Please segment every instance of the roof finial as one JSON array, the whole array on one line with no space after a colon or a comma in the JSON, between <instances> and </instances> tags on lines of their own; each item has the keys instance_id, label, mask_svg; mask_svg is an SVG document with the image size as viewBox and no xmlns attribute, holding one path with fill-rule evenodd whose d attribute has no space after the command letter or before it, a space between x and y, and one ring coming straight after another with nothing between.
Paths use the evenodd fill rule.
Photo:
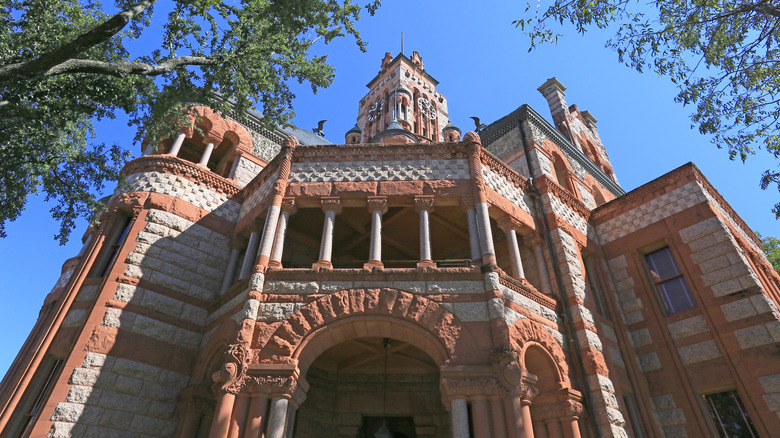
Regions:
<instances>
[{"instance_id":1,"label":"roof finial","mask_svg":"<svg viewBox=\"0 0 780 438\"><path fill-rule=\"evenodd\" d=\"M401 33L401 53L403 56L404 52L404 45L403 30Z\"/></svg>"}]
</instances>

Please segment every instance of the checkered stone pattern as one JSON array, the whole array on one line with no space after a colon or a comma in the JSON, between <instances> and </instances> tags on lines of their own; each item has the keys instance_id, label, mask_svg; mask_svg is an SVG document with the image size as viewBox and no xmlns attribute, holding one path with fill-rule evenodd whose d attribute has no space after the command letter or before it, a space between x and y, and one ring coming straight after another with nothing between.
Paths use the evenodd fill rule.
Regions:
<instances>
[{"instance_id":1,"label":"checkered stone pattern","mask_svg":"<svg viewBox=\"0 0 780 438\"><path fill-rule=\"evenodd\" d=\"M679 232L682 239L692 250L691 260L701 268L702 274L701 278L704 284L710 288L716 297L722 297L745 289L761 287L760 280L743 253L726 223L716 216L705 220L683 229Z\"/></svg>"},{"instance_id":2,"label":"checkered stone pattern","mask_svg":"<svg viewBox=\"0 0 780 438\"><path fill-rule=\"evenodd\" d=\"M51 418L54 423L48 436L52 438L79 437L171 437L177 424L174 413L178 395L188 382L187 376L161 368L109 355L89 352L81 365L73 370L68 382L71 386L64 402L58 403Z\"/></svg>"},{"instance_id":3,"label":"checkered stone pattern","mask_svg":"<svg viewBox=\"0 0 780 438\"><path fill-rule=\"evenodd\" d=\"M245 201L241 207L239 215L239 219L250 211L266 197L270 193L274 183L278 180L279 169L277 171L262 183Z\"/></svg>"},{"instance_id":4,"label":"checkered stone pattern","mask_svg":"<svg viewBox=\"0 0 780 438\"><path fill-rule=\"evenodd\" d=\"M546 208L550 209L558 216L562 218L582 234L587 236L594 241L599 242L599 239L595 229L588 222L588 221L578 214L562 201L554 196L545 193L542 198Z\"/></svg>"},{"instance_id":5,"label":"checkered stone pattern","mask_svg":"<svg viewBox=\"0 0 780 438\"><path fill-rule=\"evenodd\" d=\"M333 162L313 162L293 163L289 182L319 182L342 181L358 182L365 181L402 181L425 180L462 180L471 178L467 160L457 159L450 160L441 159L435 160L388 161L378 162L351 161Z\"/></svg>"},{"instance_id":6,"label":"checkered stone pattern","mask_svg":"<svg viewBox=\"0 0 780 438\"><path fill-rule=\"evenodd\" d=\"M733 220L731 213L727 211L716 198L705 189L703 192L707 199L711 204L724 218L728 218L729 223L732 227L747 243L751 245L754 250L759 254L763 254L763 247L756 245L751 236L749 236L739 223Z\"/></svg>"},{"instance_id":7,"label":"checkered stone pattern","mask_svg":"<svg viewBox=\"0 0 780 438\"><path fill-rule=\"evenodd\" d=\"M143 172L127 176L126 181L134 191L142 191L166 194L183 200L193 205L230 221L237 221L240 205L223 194L218 193L190 180L180 176L159 172ZM125 191L121 185L114 194Z\"/></svg>"},{"instance_id":8,"label":"checkered stone pattern","mask_svg":"<svg viewBox=\"0 0 780 438\"><path fill-rule=\"evenodd\" d=\"M691 182L682 186L645 203L597 226L597 230L602 244L606 244L668 217L708 200L702 187L696 182Z\"/></svg>"},{"instance_id":9,"label":"checkered stone pattern","mask_svg":"<svg viewBox=\"0 0 780 438\"><path fill-rule=\"evenodd\" d=\"M534 216L536 215L535 211L532 206L530 199L526 199L526 194L519 188L512 183L486 167L482 167L482 173L485 184L494 191L522 209Z\"/></svg>"},{"instance_id":10,"label":"checkered stone pattern","mask_svg":"<svg viewBox=\"0 0 780 438\"><path fill-rule=\"evenodd\" d=\"M235 172L235 177L237 182L239 186L244 187L264 168L260 165L255 163L248 159L241 157L238 165Z\"/></svg>"}]
</instances>

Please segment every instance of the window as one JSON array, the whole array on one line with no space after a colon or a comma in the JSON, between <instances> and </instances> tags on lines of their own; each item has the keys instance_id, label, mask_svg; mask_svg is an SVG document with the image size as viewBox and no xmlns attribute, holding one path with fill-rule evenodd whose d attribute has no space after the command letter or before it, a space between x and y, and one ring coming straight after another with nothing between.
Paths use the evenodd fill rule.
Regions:
<instances>
[{"instance_id":1,"label":"window","mask_svg":"<svg viewBox=\"0 0 780 438\"><path fill-rule=\"evenodd\" d=\"M712 421L714 426L717 431L719 436L723 438L757 438L758 434L755 429L736 391L729 391L705 395L703 396Z\"/></svg>"},{"instance_id":2,"label":"window","mask_svg":"<svg viewBox=\"0 0 780 438\"><path fill-rule=\"evenodd\" d=\"M21 433L17 436L22 437L28 437L44 405L44 403L54 385L64 362L61 358L49 364L49 368L39 386L35 392L30 407L26 409L22 422Z\"/></svg>"},{"instance_id":3,"label":"window","mask_svg":"<svg viewBox=\"0 0 780 438\"><path fill-rule=\"evenodd\" d=\"M625 410L628 417L631 432L633 438L644 438L644 435L640 417L638 411L636 404L632 395L625 393L623 395L623 401L625 406Z\"/></svg>"},{"instance_id":4,"label":"window","mask_svg":"<svg viewBox=\"0 0 780 438\"><path fill-rule=\"evenodd\" d=\"M609 317L604 304L600 288L595 275L596 272L593 265L593 260L591 256L585 256L584 259L585 275L599 314L605 317Z\"/></svg>"},{"instance_id":5,"label":"window","mask_svg":"<svg viewBox=\"0 0 780 438\"><path fill-rule=\"evenodd\" d=\"M114 231L111 236L107 239L106 244L103 248L97 262L94 266L92 273L92 277L101 277L105 276L112 265L117 256L119 249L124 242L129 231L131 222L130 218L126 217L119 219L115 225Z\"/></svg>"},{"instance_id":6,"label":"window","mask_svg":"<svg viewBox=\"0 0 780 438\"><path fill-rule=\"evenodd\" d=\"M662 249L646 255L646 258L652 279L664 302L668 314L674 313L691 308L695 307L696 303L685 280L676 263L669 246Z\"/></svg>"}]
</instances>

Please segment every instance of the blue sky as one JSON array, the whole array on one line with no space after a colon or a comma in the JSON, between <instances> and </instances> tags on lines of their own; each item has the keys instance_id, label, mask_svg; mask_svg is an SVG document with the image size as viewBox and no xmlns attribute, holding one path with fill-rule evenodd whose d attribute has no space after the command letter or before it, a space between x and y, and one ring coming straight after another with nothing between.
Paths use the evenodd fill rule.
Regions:
<instances>
[{"instance_id":1,"label":"blue sky","mask_svg":"<svg viewBox=\"0 0 780 438\"><path fill-rule=\"evenodd\" d=\"M479 116L484 124L493 122L526 102L550 120L546 102L536 89L548 78L555 76L567 87L566 101L592 113L598 120L598 128L619 181L627 192L692 160L749 225L764 235L778 235L778 225L769 209L780 196L776 190L761 191L757 183L763 169L777 165L766 152L749 158L747 165L729 160L727 153L690 128L690 110L672 101L677 92L668 79L650 73L640 74L619 64L616 54L603 46L611 34L609 30L577 35L573 30L555 46L543 46L528 54L529 40L510 23L526 9L523 1L385 1L375 17L365 16L357 26L368 45L368 52L362 54L350 38L342 38L329 45L316 47L336 68L336 78L332 86L313 95L308 84L294 84L297 126L310 130L320 119L328 119L324 130L329 141L342 144L345 132L355 124L359 101L367 91L365 85L378 73L384 52L400 53L400 35L403 31L407 56L415 49L422 55L426 71L440 82L437 88L448 100L450 119L465 132L474 128L470 116ZM41 304L59 276L62 263L78 252L86 223L80 225L66 246L59 246L53 238L58 229L41 198L33 198L21 218L7 226L8 237L0 240L0 295L6 304L0 308L0 372L4 373L35 322ZM141 146L133 144L134 128L128 128L122 119L99 124L97 134L99 141L116 142L139 155Z\"/></svg>"}]
</instances>

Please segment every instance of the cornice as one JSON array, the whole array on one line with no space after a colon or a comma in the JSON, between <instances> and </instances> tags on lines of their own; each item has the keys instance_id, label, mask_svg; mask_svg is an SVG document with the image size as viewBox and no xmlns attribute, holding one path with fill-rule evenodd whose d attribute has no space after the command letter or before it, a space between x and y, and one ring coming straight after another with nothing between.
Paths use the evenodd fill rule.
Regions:
<instances>
[{"instance_id":1,"label":"cornice","mask_svg":"<svg viewBox=\"0 0 780 438\"><path fill-rule=\"evenodd\" d=\"M504 286L526 297L539 304L552 310L556 310L557 303L556 300L540 293L531 287L504 274L499 275L499 283Z\"/></svg>"},{"instance_id":2,"label":"cornice","mask_svg":"<svg viewBox=\"0 0 780 438\"><path fill-rule=\"evenodd\" d=\"M529 105L525 104L482 130L480 135L483 139L483 146L487 147L520 123L527 121L539 129L555 144L565 153L581 165L605 188L617 197L626 193L616 182L611 179L578 149L544 118Z\"/></svg>"}]
</instances>

